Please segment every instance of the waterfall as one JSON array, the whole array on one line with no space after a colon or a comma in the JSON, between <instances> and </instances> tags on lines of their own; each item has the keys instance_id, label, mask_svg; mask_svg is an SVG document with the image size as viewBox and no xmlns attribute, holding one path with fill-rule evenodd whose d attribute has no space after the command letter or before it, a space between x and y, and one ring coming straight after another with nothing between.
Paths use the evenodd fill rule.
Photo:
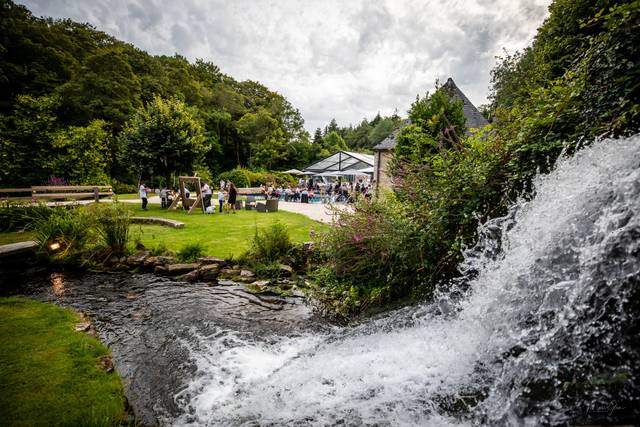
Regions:
<instances>
[{"instance_id":1,"label":"waterfall","mask_svg":"<svg viewBox=\"0 0 640 427\"><path fill-rule=\"evenodd\" d=\"M336 328L325 333L282 337L263 340L221 330L183 342L198 369L194 380L174 398L186 411L180 418L164 422L179 425L330 425L343 422L347 425L553 425L589 422L630 422L640 418L639 366L640 308L640 135L628 138L599 140L571 157L561 159L552 173L535 178L536 198L516 202L507 216L482 225L480 243L469 251L460 267L465 277L453 293L444 291L428 304L402 309L352 328Z\"/></svg>"}]
</instances>

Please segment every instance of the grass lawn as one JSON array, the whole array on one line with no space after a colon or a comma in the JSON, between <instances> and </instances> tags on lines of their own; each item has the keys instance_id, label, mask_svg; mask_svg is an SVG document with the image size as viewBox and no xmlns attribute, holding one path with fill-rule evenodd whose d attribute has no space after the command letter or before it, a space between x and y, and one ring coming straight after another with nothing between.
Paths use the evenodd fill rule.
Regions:
<instances>
[{"instance_id":1,"label":"grass lawn","mask_svg":"<svg viewBox=\"0 0 640 427\"><path fill-rule=\"evenodd\" d=\"M45 425L91 425L104 426L117 425L125 413L123 390L119 376L115 372L107 373L99 367L99 358L109 354L109 350L96 339L73 330L79 319L77 314L57 306L27 299L13 298L0 298L0 395L0 424L18 426Z\"/></svg>"},{"instance_id":2,"label":"grass lawn","mask_svg":"<svg viewBox=\"0 0 640 427\"><path fill-rule=\"evenodd\" d=\"M248 249L256 227L260 229L278 221L285 225L293 242L301 242L310 241L310 230L319 231L326 229L328 225L314 221L302 215L283 211L271 213L258 213L254 210L250 211L242 210L234 214L216 214L205 215L200 211L188 214L184 211L168 211L155 204L148 204L148 211L143 211L136 205L131 207L134 216L148 216L161 217L180 221L185 223L185 227L181 229L175 229L163 226L131 225L131 240L140 239L145 246L151 249L163 243L168 250L177 251L188 243L201 242L205 248L205 254L222 257L238 256Z\"/></svg>"},{"instance_id":3,"label":"grass lawn","mask_svg":"<svg viewBox=\"0 0 640 427\"><path fill-rule=\"evenodd\" d=\"M130 200L139 199L139 194L137 193L132 193L128 194L119 194L115 197L119 200Z\"/></svg>"},{"instance_id":4,"label":"grass lawn","mask_svg":"<svg viewBox=\"0 0 640 427\"><path fill-rule=\"evenodd\" d=\"M30 232L6 232L4 233L0 233L0 245L32 240L34 234Z\"/></svg>"}]
</instances>

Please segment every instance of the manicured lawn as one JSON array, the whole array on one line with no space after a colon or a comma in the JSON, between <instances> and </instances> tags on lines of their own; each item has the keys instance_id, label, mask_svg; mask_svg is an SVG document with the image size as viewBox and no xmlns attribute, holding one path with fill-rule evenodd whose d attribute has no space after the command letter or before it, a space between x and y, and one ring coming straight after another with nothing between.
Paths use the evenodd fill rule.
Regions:
<instances>
[{"instance_id":1,"label":"manicured lawn","mask_svg":"<svg viewBox=\"0 0 640 427\"><path fill-rule=\"evenodd\" d=\"M119 194L116 196L118 200L128 200L139 199L139 194L137 193L132 193L128 194Z\"/></svg>"},{"instance_id":2,"label":"manicured lawn","mask_svg":"<svg viewBox=\"0 0 640 427\"><path fill-rule=\"evenodd\" d=\"M6 232L4 233L0 233L0 245L8 244L30 240L33 238L33 233L29 232Z\"/></svg>"},{"instance_id":3,"label":"manicured lawn","mask_svg":"<svg viewBox=\"0 0 640 427\"><path fill-rule=\"evenodd\" d=\"M177 251L188 243L200 242L205 246L207 254L221 257L238 256L248 249L256 228L260 229L278 221L287 226L292 242L302 242L309 241L311 228L316 232L326 229L327 225L312 220L302 215L283 211L271 213L259 213L245 210L239 211L235 214L216 214L205 215L200 211L188 214L184 211L169 211L162 209L157 205L149 204L148 211L144 211L136 205L130 207L135 216L151 216L167 218L184 222L186 226L182 229L177 229L161 226L132 225L131 230L132 241L139 238L146 247L151 249L163 243L168 250Z\"/></svg>"},{"instance_id":4,"label":"manicured lawn","mask_svg":"<svg viewBox=\"0 0 640 427\"><path fill-rule=\"evenodd\" d=\"M123 390L119 376L115 372L107 373L99 367L99 359L110 352L96 339L73 330L79 318L75 313L57 306L22 298L0 298L0 398L0 425L26 426L37 425L91 425L104 426L117 425L125 413Z\"/></svg>"}]
</instances>

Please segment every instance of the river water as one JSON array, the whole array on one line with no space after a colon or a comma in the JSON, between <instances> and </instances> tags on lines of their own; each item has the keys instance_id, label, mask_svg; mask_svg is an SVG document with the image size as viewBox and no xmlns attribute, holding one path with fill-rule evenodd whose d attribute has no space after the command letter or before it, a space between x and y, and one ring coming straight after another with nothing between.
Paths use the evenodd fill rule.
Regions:
<instances>
[{"instance_id":1,"label":"river water","mask_svg":"<svg viewBox=\"0 0 640 427\"><path fill-rule=\"evenodd\" d=\"M488 425L522 426L633 423L640 421L640 136L624 139L598 141L572 157L561 160L553 173L535 179L536 198L516 202L507 216L482 225L480 244L468 251L460 268L464 278L443 288L432 303L401 309L354 327L338 328L320 323L300 300L252 300L238 288L179 284L145 275L128 277L100 275L76 279L66 277L60 296L55 293L55 275L45 291L32 291L37 297L54 299L92 314L101 337L111 347L136 409L165 425Z\"/></svg>"}]
</instances>

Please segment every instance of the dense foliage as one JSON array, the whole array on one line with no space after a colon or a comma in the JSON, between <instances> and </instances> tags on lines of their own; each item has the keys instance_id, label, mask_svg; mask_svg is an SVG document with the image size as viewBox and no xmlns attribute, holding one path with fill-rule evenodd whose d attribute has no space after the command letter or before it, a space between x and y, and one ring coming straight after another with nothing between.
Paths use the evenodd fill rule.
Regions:
<instances>
[{"instance_id":1,"label":"dense foliage","mask_svg":"<svg viewBox=\"0 0 640 427\"><path fill-rule=\"evenodd\" d=\"M25 7L8 0L0 0L0 165L0 187L44 184L50 176L62 177L69 184L136 183L141 174L146 181L157 176L157 185L171 173L195 173L212 176L235 167L244 166L281 170L304 167L317 157L323 148L310 142L300 113L281 95L254 81L239 82L221 72L216 65L201 60L191 63L181 56L152 56L91 27L68 20L56 20L34 17ZM168 114L178 114L167 123L158 120ZM170 142L160 140L166 136Z\"/></svg>"},{"instance_id":2,"label":"dense foliage","mask_svg":"<svg viewBox=\"0 0 640 427\"><path fill-rule=\"evenodd\" d=\"M416 101L409 112L413 123L400 131L393 164L394 192L371 202L364 201L351 213L342 215L339 227L329 231L323 247L328 262L315 273L321 287L317 294L342 315L353 315L376 303L386 302L405 296L429 296L437 284L455 276L463 247L474 243L479 222L504 214L514 197L532 197L531 182L536 173L549 171L563 152L569 154L600 135L619 135L638 131L640 122L640 32L640 1L556 0L550 7L550 14L529 48L501 59L493 72L492 104L487 109L494 123L473 135L465 135L460 128L460 106L450 102L442 89Z\"/></svg>"},{"instance_id":3,"label":"dense foliage","mask_svg":"<svg viewBox=\"0 0 640 427\"><path fill-rule=\"evenodd\" d=\"M29 218L25 229L33 231L34 239L39 245L38 252L54 261L73 263L77 261L84 263L90 263L94 261L106 260L111 255L126 255L129 239L130 213L127 207L118 203L112 204L96 204L83 208L39 208L34 206L26 207L24 215Z\"/></svg>"},{"instance_id":4,"label":"dense foliage","mask_svg":"<svg viewBox=\"0 0 640 427\"><path fill-rule=\"evenodd\" d=\"M334 118L324 129L316 129L313 140L314 146L320 147L319 157L322 158L334 153L339 150L347 150L359 152L367 152L387 137L397 128L401 121L400 117L396 114L386 117L382 117L379 113L369 122L365 117L357 126L340 127Z\"/></svg>"}]
</instances>

